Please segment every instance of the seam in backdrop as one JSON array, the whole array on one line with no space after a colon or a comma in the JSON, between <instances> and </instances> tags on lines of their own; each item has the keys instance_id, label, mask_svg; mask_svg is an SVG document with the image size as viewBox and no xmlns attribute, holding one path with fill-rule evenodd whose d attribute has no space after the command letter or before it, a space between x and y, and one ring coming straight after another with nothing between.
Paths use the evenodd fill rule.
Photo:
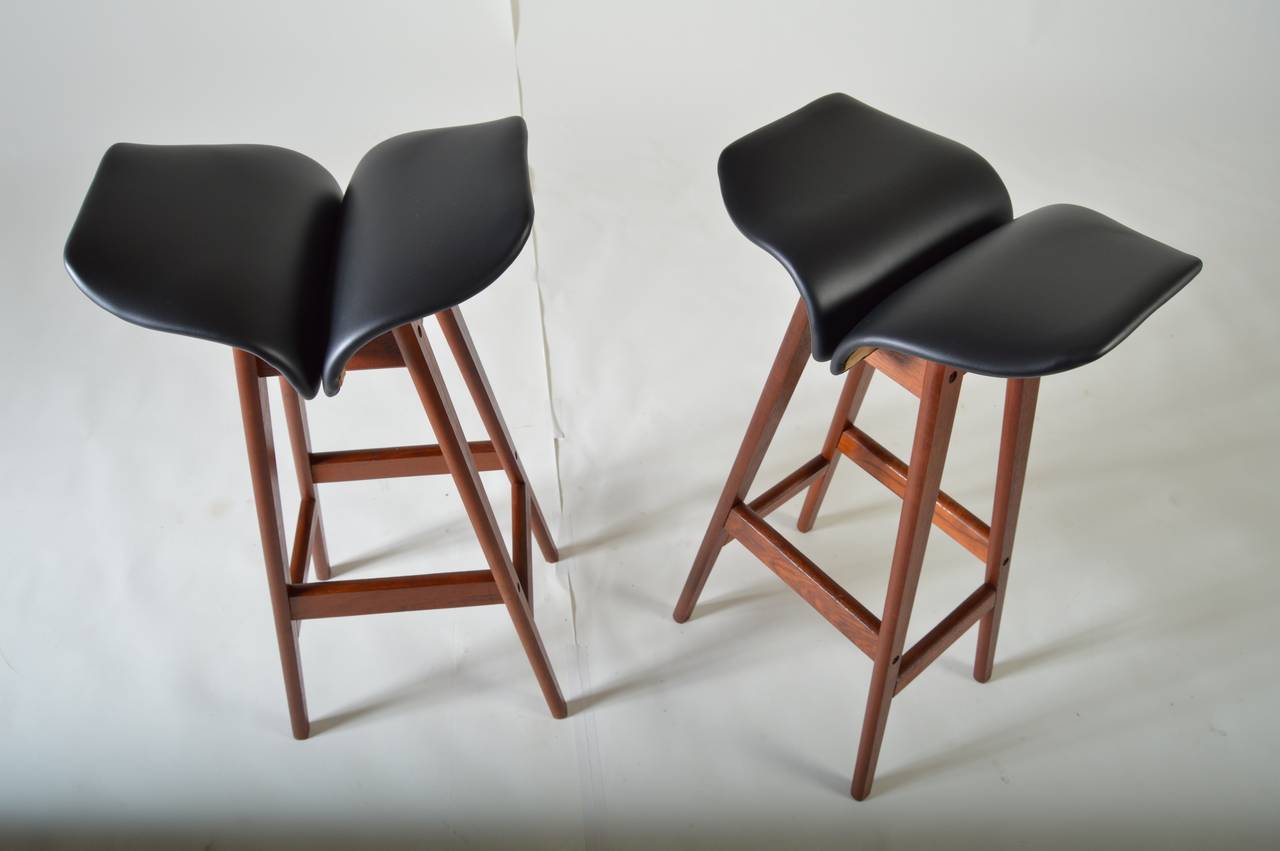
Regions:
<instances>
[{"instance_id":1,"label":"seam in backdrop","mask_svg":"<svg viewBox=\"0 0 1280 851\"><path fill-rule=\"evenodd\" d=\"M569 600L571 632L574 646L578 712L570 715L569 722L573 725L582 806L581 819L585 848L603 847L607 838L608 804L605 793L604 776L598 732L594 716L584 710L583 697L593 693L588 649L580 643L577 621L577 606L571 565L565 565L563 572ZM538 218L535 211L530 237L533 254L533 273L537 295L547 397L553 435L553 457L560 517L559 528L562 532L570 526L564 515L564 493L561 477L560 446L565 437L556 408L538 244ZM510 0L512 36L512 62L520 117L525 118L524 93L519 60L520 0ZM531 164L529 171L536 206L536 178Z\"/></svg>"}]
</instances>

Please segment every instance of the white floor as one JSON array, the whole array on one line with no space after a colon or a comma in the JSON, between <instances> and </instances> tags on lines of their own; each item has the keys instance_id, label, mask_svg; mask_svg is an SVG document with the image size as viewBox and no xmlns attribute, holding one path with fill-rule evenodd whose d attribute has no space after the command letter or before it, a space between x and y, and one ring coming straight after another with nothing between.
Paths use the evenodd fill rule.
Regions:
<instances>
[{"instance_id":1,"label":"white floor","mask_svg":"<svg viewBox=\"0 0 1280 851\"><path fill-rule=\"evenodd\" d=\"M551 720L501 607L307 622L301 640L314 737L290 739L226 350L126 326L86 302L58 269L58 250L97 156L109 140L254 139L303 148L345 177L361 151L396 131L518 111L508 6L496 2L440 31L436 12L398 6L394 22L317 12L324 33L274 54L292 19L279 9L259 24L277 39L241 32L248 6L205 19L198 41L164 46L180 80L153 80L146 58L180 22L166 5L148 8L143 36L128 21L32 12L5 31L4 76L36 78L64 99L37 99L28 86L6 91L3 113L22 117L6 155L0 353L9 367L0 446L0 844L102 847L394 846L552 848L1272 847L1280 830L1280 683L1274 641L1280 598L1275 539L1278 393L1276 201L1280 184L1269 147L1276 113L1213 100L1216 84L1261 97L1264 31L1240 8L1212 26L1188 10L1149 49L1198 118L1150 94L1164 88L1133 70L1132 91L1083 103L1142 20L1126 11L1088 43L1098 55L1048 103L996 86L976 105L935 89L968 90L989 72L981 55L948 76L945 52L911 84L873 78L906 24L887 11L880 34L853 25L874 13L807 5L786 14L757 8L750 22L673 5L606 11L587 3L522 9L518 59L538 207L537 247L466 310L478 345L566 558L536 571L537 619L572 713ZM979 147L1008 178L1018 212L1058 199L1090 203L1205 259L1206 272L1103 362L1044 381L994 680L972 681L973 635L964 637L895 701L872 798L857 804L847 795L871 663L739 546L725 549L692 621L677 626L669 615L795 298L782 269L735 233L718 206L713 161L721 144L822 92L863 86L868 99ZM450 483L442 478L325 486L322 497L332 555L344 578L470 568L482 562ZM796 499L771 520L873 610L881 605L899 502L846 462L813 534L795 534ZM318 449L430 440L407 381L391 372L353 377L339 397L310 405ZM968 377L943 487L987 516L1000 414L1000 382ZM758 480L765 487L817 452L840 383L812 365ZM982 567L943 535L932 536L911 634L920 636L979 583ZM1094 26L1040 11L997 46L1049 79L1063 45ZM905 456L915 411L907 393L877 378L861 424ZM1213 86L1172 59L1192 41L1233 59ZM316 57L376 43L358 86ZM741 90L778 42L795 78ZM313 76L349 110L285 96ZM245 64L193 81L236 38ZM265 67L293 83L247 110ZM207 101L189 115L162 110L191 86ZM102 65L93 75L66 70L85 51ZM488 475L498 515L508 507L500 473ZM466 98L430 82L470 79ZM297 502L285 468L286 511Z\"/></svg>"}]
</instances>

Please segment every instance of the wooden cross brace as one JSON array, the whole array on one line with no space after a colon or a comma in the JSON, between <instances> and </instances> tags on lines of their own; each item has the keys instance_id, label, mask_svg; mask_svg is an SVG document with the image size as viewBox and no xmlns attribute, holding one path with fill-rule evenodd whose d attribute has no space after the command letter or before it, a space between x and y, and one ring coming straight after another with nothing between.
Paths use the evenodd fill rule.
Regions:
<instances>
[{"instance_id":1,"label":"wooden cross brace","mask_svg":"<svg viewBox=\"0 0 1280 851\"><path fill-rule=\"evenodd\" d=\"M298 648L298 627L308 619L504 603L553 716L562 719L568 712L533 619L531 544L535 538L547 562L560 558L457 307L435 314L491 440L467 442L420 321L411 322L373 340L352 359L348 371L405 367L427 414L438 444L321 452L312 451L303 400L282 377L280 383L301 502L290 549L286 549L267 393L267 379L279 374L259 358L237 349L233 354L267 577L294 737L304 739L310 734ZM318 484L381 478L445 474L453 478L485 557L489 569L384 578L332 580L317 491ZM490 470L505 470L512 490L512 545L509 553L478 475ZM309 563L318 581L305 581Z\"/></svg>"},{"instance_id":2,"label":"wooden cross brace","mask_svg":"<svg viewBox=\"0 0 1280 851\"><path fill-rule=\"evenodd\" d=\"M946 365L883 350L862 350L850 359L850 367L821 452L753 500L746 497L809 357L809 325L803 301L796 308L674 613L676 622L688 621L720 551L730 539L739 541L873 661L872 678L851 791L859 801L869 794L892 699L974 624L980 625L974 677L984 683L990 676L1026 468L1039 379L1008 379L991 526L939 489L963 373ZM808 491L796 526L807 533L812 527L840 457L848 457L903 500L885 604L878 618L764 520L768 514L802 491ZM987 565L983 583L936 626L903 652L930 527L935 525ZM909 465L853 425L874 371L891 378L921 400Z\"/></svg>"}]
</instances>

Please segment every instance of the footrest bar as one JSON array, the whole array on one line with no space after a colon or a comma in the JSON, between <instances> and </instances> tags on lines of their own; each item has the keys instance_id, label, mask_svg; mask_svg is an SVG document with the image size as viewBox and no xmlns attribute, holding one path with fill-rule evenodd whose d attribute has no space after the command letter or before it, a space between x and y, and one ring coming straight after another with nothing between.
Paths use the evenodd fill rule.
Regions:
<instances>
[{"instance_id":1,"label":"footrest bar","mask_svg":"<svg viewBox=\"0 0 1280 851\"><path fill-rule=\"evenodd\" d=\"M747 506L758 515L763 518L802 491L827 468L829 461L820 455L815 457L750 502Z\"/></svg>"},{"instance_id":2,"label":"footrest bar","mask_svg":"<svg viewBox=\"0 0 1280 851\"><path fill-rule=\"evenodd\" d=\"M413 445L405 446L310 453L313 480L317 483L325 483L426 475L448 474L449 470L438 445ZM477 471L501 470L501 462L491 441L468 442Z\"/></svg>"},{"instance_id":3,"label":"footrest bar","mask_svg":"<svg viewBox=\"0 0 1280 851\"><path fill-rule=\"evenodd\" d=\"M489 570L476 570L425 575L289 584L288 592L291 617L296 620L496 604L503 602Z\"/></svg>"},{"instance_id":4,"label":"footrest bar","mask_svg":"<svg viewBox=\"0 0 1280 851\"><path fill-rule=\"evenodd\" d=\"M983 585L967 598L932 630L924 636L903 655L894 691L895 695L905 688L909 683L994 606L996 590L992 585Z\"/></svg>"},{"instance_id":5,"label":"footrest bar","mask_svg":"<svg viewBox=\"0 0 1280 851\"><path fill-rule=\"evenodd\" d=\"M908 472L908 465L856 426L850 426L842 435L839 442L840 451L901 498L905 495ZM940 492L936 503L932 523L982 561L986 561L990 530L988 525L946 493Z\"/></svg>"},{"instance_id":6,"label":"footrest bar","mask_svg":"<svg viewBox=\"0 0 1280 851\"><path fill-rule=\"evenodd\" d=\"M747 505L740 502L730 511L724 530L740 542L867 655L874 657L881 621L805 556Z\"/></svg>"}]
</instances>

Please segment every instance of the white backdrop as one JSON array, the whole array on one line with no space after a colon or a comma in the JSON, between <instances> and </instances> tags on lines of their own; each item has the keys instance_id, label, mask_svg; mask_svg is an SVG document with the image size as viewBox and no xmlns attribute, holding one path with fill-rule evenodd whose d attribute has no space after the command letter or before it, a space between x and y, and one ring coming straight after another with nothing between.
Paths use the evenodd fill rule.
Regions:
<instances>
[{"instance_id":1,"label":"white backdrop","mask_svg":"<svg viewBox=\"0 0 1280 851\"><path fill-rule=\"evenodd\" d=\"M1080 846L1266 846L1277 830L1280 689L1273 646L1280 578L1270 534L1276 507L1277 291L1277 6L1264 3L592 3L131 3L6 3L0 23L1 346L10 366L0 445L0 839L41 836L94 845L350 844L356 838L480 847ZM1204 273L1103 362L1044 382L995 679L981 687L967 675L974 639L966 636L894 704L873 798L859 805L846 798L870 664L744 551L727 548L692 621L677 627L669 614L796 296L782 268L735 232L719 204L714 158L727 142L829 91L842 91L976 148L1003 174L1019 213L1056 200L1086 204L1205 260ZM303 632L303 658L316 736L302 744L289 738L226 350L121 324L83 299L59 268L61 245L100 152L112 141L260 141L301 149L345 180L364 149L398 131L494 118L523 110L530 127L538 244L467 310L482 355L567 558L537 572L538 620L573 716L550 720L504 614L491 608L311 623ZM334 486L322 492L333 554L347 577L452 569L480 559L450 487L441 479ZM842 468L814 533L792 539L875 610L882 599L898 504L877 483ZM423 441L426 425L402 376L353 378L339 397L310 406L318 447ZM971 506L991 500L1000 383L967 380L944 487ZM759 481L768 484L817 451L839 384L816 365L807 374ZM972 589L981 568L943 536L933 537L912 630L918 636ZM907 395L879 380L865 406L866 429L905 455L913 410ZM794 503L774 515L780 529L794 526Z\"/></svg>"}]
</instances>

